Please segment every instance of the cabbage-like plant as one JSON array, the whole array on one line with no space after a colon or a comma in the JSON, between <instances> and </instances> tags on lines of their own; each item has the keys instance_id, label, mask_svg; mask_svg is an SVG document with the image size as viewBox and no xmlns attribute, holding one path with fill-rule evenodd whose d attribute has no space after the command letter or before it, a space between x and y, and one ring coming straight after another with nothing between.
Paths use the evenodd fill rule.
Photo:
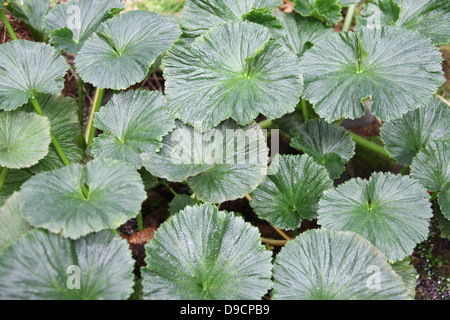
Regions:
<instances>
[{"instance_id":1,"label":"cabbage-like plant","mask_svg":"<svg viewBox=\"0 0 450 320\"><path fill-rule=\"evenodd\" d=\"M17 39L2 10L0 16L13 40L0 46L0 299L37 299L258 300L264 296L275 300L314 299L413 299L416 280L409 258L417 245L428 238L431 218L436 217L443 236L450 234L450 104L440 92L443 81L441 45L449 43L450 8L447 1L377 0L364 5L352 0L293 0L293 12L280 12L281 0L187 0L180 20L144 10L129 11L119 0L72 0L52 6L49 1L10 1L5 8L31 28L39 42ZM166 208L169 216L140 249L145 265L138 270L131 251L119 228L137 221L137 231L143 231L147 205L163 187L174 195ZM354 120L372 112L383 125L379 136L369 140L346 129L341 120ZM390 169L401 166L401 173L370 171L364 178L347 169L353 157L389 159ZM248 212L278 233L284 240L264 237L259 229L246 220L248 213L228 209L230 205L249 200ZM163 93L137 88L159 66L165 82ZM69 67L78 76L79 100L61 94ZM83 87L88 85L96 90L89 114L83 117ZM287 147L277 154L280 130ZM317 222L317 229L304 231L305 221ZM75 56L71 67L64 56ZM342 20L342 31L334 29Z\"/></svg>"}]
</instances>

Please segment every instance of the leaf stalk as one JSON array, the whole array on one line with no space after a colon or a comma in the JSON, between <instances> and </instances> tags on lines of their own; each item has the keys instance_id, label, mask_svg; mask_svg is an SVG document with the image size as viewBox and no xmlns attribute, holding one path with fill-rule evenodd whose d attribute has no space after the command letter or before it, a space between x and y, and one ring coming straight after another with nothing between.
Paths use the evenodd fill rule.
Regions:
<instances>
[{"instance_id":1,"label":"leaf stalk","mask_svg":"<svg viewBox=\"0 0 450 320\"><path fill-rule=\"evenodd\" d=\"M9 168L3 167L0 172L0 190L1 190L5 182L10 170Z\"/></svg>"},{"instance_id":2,"label":"leaf stalk","mask_svg":"<svg viewBox=\"0 0 450 320\"><path fill-rule=\"evenodd\" d=\"M3 8L1 8L0 11L0 17L12 39L13 40L18 40L18 39L11 25L7 19L3 11Z\"/></svg>"},{"instance_id":3,"label":"leaf stalk","mask_svg":"<svg viewBox=\"0 0 450 320\"><path fill-rule=\"evenodd\" d=\"M95 113L98 112L103 102L104 95L105 93L105 89L97 88L95 94L94 100L91 109L87 125L86 127L85 138L86 144L88 148L91 145L96 133L96 129L93 125L93 121Z\"/></svg>"}]
</instances>

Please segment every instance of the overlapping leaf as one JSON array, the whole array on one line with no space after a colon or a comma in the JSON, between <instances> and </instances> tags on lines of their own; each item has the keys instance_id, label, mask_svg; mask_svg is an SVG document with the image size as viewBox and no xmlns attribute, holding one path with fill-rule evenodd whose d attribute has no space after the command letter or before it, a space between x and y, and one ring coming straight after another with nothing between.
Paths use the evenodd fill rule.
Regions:
<instances>
[{"instance_id":1,"label":"overlapping leaf","mask_svg":"<svg viewBox=\"0 0 450 320\"><path fill-rule=\"evenodd\" d=\"M192 206L196 204L198 204L197 203L196 199L184 194L180 194L182 195L176 195L173 199L169 204L169 211L171 215L175 214L181 211L187 207L188 206Z\"/></svg>"},{"instance_id":2,"label":"overlapping leaf","mask_svg":"<svg viewBox=\"0 0 450 320\"><path fill-rule=\"evenodd\" d=\"M312 230L304 233L288 243L276 257L274 271L274 286L272 294L273 299L282 300L403 300L408 298L408 292L400 276L396 274L380 252L365 239L352 232L347 232L327 230ZM376 273L376 281L372 274Z\"/></svg>"},{"instance_id":3,"label":"overlapping leaf","mask_svg":"<svg viewBox=\"0 0 450 320\"><path fill-rule=\"evenodd\" d=\"M382 25L388 25L402 27L416 31L423 36L431 39L434 44L445 44L450 42L450 36L448 31L450 28L450 7L447 0L377 0L372 4L368 4L361 14L358 18L358 24L376 28Z\"/></svg>"},{"instance_id":4,"label":"overlapping leaf","mask_svg":"<svg viewBox=\"0 0 450 320\"><path fill-rule=\"evenodd\" d=\"M296 54L299 59L309 48L319 41L335 33L334 29L315 19L308 17L303 17L295 12L291 13L285 13L279 10L274 10L274 15L279 18L287 34L278 40Z\"/></svg>"},{"instance_id":5,"label":"overlapping leaf","mask_svg":"<svg viewBox=\"0 0 450 320\"><path fill-rule=\"evenodd\" d=\"M294 10L298 12L304 16L311 16L318 19L322 20L330 26L337 23L343 19L341 12L342 6L339 0L294 0Z\"/></svg>"},{"instance_id":6,"label":"overlapping leaf","mask_svg":"<svg viewBox=\"0 0 450 320\"><path fill-rule=\"evenodd\" d=\"M141 269L143 280L143 299L170 300L196 300L200 299L221 300L261 299L270 287L271 283L271 253L261 245L259 231L250 224L228 212L218 211L215 206L203 204L199 206L188 207L163 223L155 234L155 238L145 246L147 255L146 261L147 266Z\"/></svg>"},{"instance_id":7,"label":"overlapping leaf","mask_svg":"<svg viewBox=\"0 0 450 320\"><path fill-rule=\"evenodd\" d=\"M167 110L176 117L200 130L205 131L214 127L224 120L231 118L243 125L250 123L261 113L273 120L294 111L303 87L300 67L295 55L279 43L271 40L271 34L267 28L250 22L233 22L217 27L198 38L193 43L181 42L170 49L164 60L166 86Z\"/></svg>"},{"instance_id":8,"label":"overlapping leaf","mask_svg":"<svg viewBox=\"0 0 450 320\"><path fill-rule=\"evenodd\" d=\"M245 126L240 126L231 120L227 120L216 128L203 133L178 121L176 129L163 139L163 146L159 152L142 154L143 166L153 175L175 182L187 181L195 193L198 199L208 202L220 203L224 201L240 198L253 191L267 174L268 150L263 133L259 126L255 123Z\"/></svg>"},{"instance_id":9,"label":"overlapping leaf","mask_svg":"<svg viewBox=\"0 0 450 320\"><path fill-rule=\"evenodd\" d=\"M272 14L272 10L274 12L280 11L277 9L271 10L267 7L263 7L265 8L257 9L253 8L251 11L242 16L243 21L247 21L256 23L266 27L270 30L272 34L272 38L277 39L285 34L284 26L282 24L279 18Z\"/></svg>"},{"instance_id":10,"label":"overlapping leaf","mask_svg":"<svg viewBox=\"0 0 450 320\"><path fill-rule=\"evenodd\" d=\"M20 210L18 197L18 193L14 193L0 208L0 256L5 248L31 230L31 226L23 219L20 213Z\"/></svg>"},{"instance_id":11,"label":"overlapping leaf","mask_svg":"<svg viewBox=\"0 0 450 320\"><path fill-rule=\"evenodd\" d=\"M0 112L0 166L15 169L28 168L36 164L48 154L49 150L49 145L51 140L50 133L50 123L46 117L20 111L14 111L10 112Z\"/></svg>"},{"instance_id":12,"label":"overlapping leaf","mask_svg":"<svg viewBox=\"0 0 450 320\"><path fill-rule=\"evenodd\" d=\"M304 95L313 105L318 114L329 122L345 118L355 119L364 115L365 109L362 102L370 97L373 102L372 113L386 121L398 118L409 111L430 103L432 96L443 81L441 64L442 58L440 52L433 46L429 40L423 38L415 32L402 28L391 27L373 28L363 28L359 29L358 33L342 33L336 34L321 42L305 53L302 59L302 63L305 83Z\"/></svg>"},{"instance_id":13,"label":"overlapping leaf","mask_svg":"<svg viewBox=\"0 0 450 320\"><path fill-rule=\"evenodd\" d=\"M96 31L85 43L75 61L77 71L84 81L91 83L98 88L124 89L144 79L154 60L174 43L180 35L180 31L176 22L173 18L166 17L147 11L130 11L103 22Z\"/></svg>"},{"instance_id":14,"label":"overlapping leaf","mask_svg":"<svg viewBox=\"0 0 450 320\"><path fill-rule=\"evenodd\" d=\"M37 99L44 114L50 121L52 131L59 143L63 152L71 163L76 163L81 161L84 155L84 152L79 143L83 137L79 125L79 121L77 113L77 103L73 98L54 95L38 95ZM37 164L30 169L36 173L58 169L65 166L52 143L49 148L48 155ZM23 107L24 111L35 113L33 105L29 103Z\"/></svg>"},{"instance_id":15,"label":"overlapping leaf","mask_svg":"<svg viewBox=\"0 0 450 320\"><path fill-rule=\"evenodd\" d=\"M330 124L321 119L313 119L303 124L297 131L292 131L295 136L291 141L291 146L304 152L309 155L319 164L324 165L327 169L332 179L338 178L345 169L344 164L352 158L355 152L355 144L349 134L341 127L336 124Z\"/></svg>"},{"instance_id":16,"label":"overlapping leaf","mask_svg":"<svg viewBox=\"0 0 450 320\"><path fill-rule=\"evenodd\" d=\"M127 161L140 170L142 163L140 156L141 153L153 153L159 150L162 145L162 139L166 135L175 127L175 120L164 110L165 102L164 96L159 92L154 92L139 90L137 91L129 91L117 94L95 115L94 121L96 128L103 130L103 134L94 139L93 148L93 152L97 158L109 158Z\"/></svg>"},{"instance_id":17,"label":"overlapping leaf","mask_svg":"<svg viewBox=\"0 0 450 320\"><path fill-rule=\"evenodd\" d=\"M23 21L27 25L28 25L34 36L34 37L40 41L43 41L45 36L45 30L43 22L45 16L50 8L50 0L8 0L8 7L13 14L16 19Z\"/></svg>"},{"instance_id":18,"label":"overlapping leaf","mask_svg":"<svg viewBox=\"0 0 450 320\"><path fill-rule=\"evenodd\" d=\"M444 141L433 141L420 150L416 157L413 160L411 166L411 176L419 182L419 183L430 191L439 191L443 189L446 184L450 183L450 140L446 140Z\"/></svg>"},{"instance_id":19,"label":"overlapping leaf","mask_svg":"<svg viewBox=\"0 0 450 320\"><path fill-rule=\"evenodd\" d=\"M92 234L75 241L41 230L33 230L7 248L0 258L0 300L6 299L21 300L123 300L128 298L133 291L134 278L133 273L134 263L127 243L109 231Z\"/></svg>"},{"instance_id":20,"label":"overlapping leaf","mask_svg":"<svg viewBox=\"0 0 450 320\"><path fill-rule=\"evenodd\" d=\"M447 183L438 194L438 200L441 211L445 218L449 219L450 221L450 183ZM447 226L450 226L450 223L447 223ZM450 230L450 228L447 229Z\"/></svg>"},{"instance_id":21,"label":"overlapping leaf","mask_svg":"<svg viewBox=\"0 0 450 320\"><path fill-rule=\"evenodd\" d=\"M33 226L47 229L51 231L72 239L76 239L89 233L111 228L117 228L128 220L135 217L141 209L141 204L146 198L142 181L136 169L125 162L108 159L97 159L90 162L84 167L78 164L74 164L65 168L36 175L23 184L19 197L22 215ZM83 188L88 189L88 195L83 192Z\"/></svg>"},{"instance_id":22,"label":"overlapping leaf","mask_svg":"<svg viewBox=\"0 0 450 320\"><path fill-rule=\"evenodd\" d=\"M269 171L277 172L267 176L263 183L259 185L252 195L252 200L250 203L255 212L259 217L268 221L273 225L280 228L292 230L300 226L302 219L307 219L311 220L316 217L319 200L325 190L333 187L333 183L324 167L316 164L312 158L307 155L300 156L282 155L277 155L272 162L270 166Z\"/></svg>"},{"instance_id":23,"label":"overlapping leaf","mask_svg":"<svg viewBox=\"0 0 450 320\"><path fill-rule=\"evenodd\" d=\"M23 183L29 179L33 175L27 170L21 169L23 170L10 170L3 186L0 190L0 206L3 206L5 202L15 191L19 191Z\"/></svg>"},{"instance_id":24,"label":"overlapping leaf","mask_svg":"<svg viewBox=\"0 0 450 320\"><path fill-rule=\"evenodd\" d=\"M387 150L391 156L403 164L409 166L413 159L422 148L430 141L450 139L450 111L445 103L437 98L433 98L432 102L428 106L419 108L404 115L402 118L385 123L381 129L381 136Z\"/></svg>"},{"instance_id":25,"label":"overlapping leaf","mask_svg":"<svg viewBox=\"0 0 450 320\"><path fill-rule=\"evenodd\" d=\"M368 240L392 261L400 260L411 254L416 245L427 238L432 211L428 200L429 196L425 189L414 180L408 177L398 176L391 174L374 173L368 181L357 178L340 185L336 188L325 192L319 203L319 213L318 223L324 227L333 230L352 231L358 233Z\"/></svg>"},{"instance_id":26,"label":"overlapping leaf","mask_svg":"<svg viewBox=\"0 0 450 320\"><path fill-rule=\"evenodd\" d=\"M64 84L64 76L69 67L65 59L50 46L43 43L38 43L25 40L19 40L0 45L0 110L4 110L8 111L13 110L25 104L29 99L37 93L59 94L63 88Z\"/></svg>"},{"instance_id":27,"label":"overlapping leaf","mask_svg":"<svg viewBox=\"0 0 450 320\"><path fill-rule=\"evenodd\" d=\"M53 43L58 50L63 50L72 54L77 54L84 44L87 39L91 36L102 22L112 17L124 7L120 0L69 0L68 2L60 4L51 9L44 19L44 25L46 29L50 34L50 42Z\"/></svg>"},{"instance_id":28,"label":"overlapping leaf","mask_svg":"<svg viewBox=\"0 0 450 320\"><path fill-rule=\"evenodd\" d=\"M239 21L243 21L243 16L253 10L251 9L262 9L266 8L270 10L282 4L281 0L187 0L184 8L181 22L181 26L184 34L191 37L195 37L198 36L212 28L228 22Z\"/></svg>"}]
</instances>

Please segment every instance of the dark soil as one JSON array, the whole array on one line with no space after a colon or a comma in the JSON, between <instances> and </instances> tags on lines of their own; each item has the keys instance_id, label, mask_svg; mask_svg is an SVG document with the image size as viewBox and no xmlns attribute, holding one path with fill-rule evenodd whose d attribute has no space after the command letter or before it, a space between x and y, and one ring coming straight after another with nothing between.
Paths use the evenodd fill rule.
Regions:
<instances>
[{"instance_id":1,"label":"dark soil","mask_svg":"<svg viewBox=\"0 0 450 320\"><path fill-rule=\"evenodd\" d=\"M416 300L449 300L450 294L449 288L450 276L450 241L441 237L436 226L437 222L433 220L430 230L430 236L426 241L418 245L411 257L411 262L417 270L418 276L416 291ZM169 216L168 208L173 195L166 186L160 185L149 192L148 200L143 204L142 212L145 230L138 233L136 219L132 219L119 228L120 235L128 241L136 262L136 275L139 276L139 268L145 265L145 252L144 245L153 238L153 233ZM397 174L401 167L389 160L359 148L356 155L346 166L346 170L339 179L335 179L335 186L355 177L367 178L375 171L391 171ZM247 199L243 198L235 201L226 202L221 205L221 209L237 213L260 230L262 237L272 239L283 240L282 236L271 226L265 221L258 218L251 208ZM149 78L134 86L133 89L140 88L163 91L165 86L161 69L156 69ZM381 122L376 121L366 126L348 128L353 132L379 142L379 130L382 125ZM78 99L78 78L72 67L67 75L63 95ZM8 18L19 39L25 39L34 41L34 37L25 25L7 13ZM87 116L93 100L95 89L89 84L84 84L84 112ZM319 228L316 221L310 221L304 220L300 228L294 232L286 232L291 237L310 229ZM299 152L289 146L289 140L281 135L280 148L280 154L294 154ZM0 44L12 40L0 20ZM172 183L170 187L180 194L189 194L189 189L186 185ZM444 67L447 75L450 58L450 50L444 51L447 60ZM104 105L112 95L113 91L106 91ZM65 54L67 60L73 67L73 56ZM292 10L292 5L288 3L284 7L286 12ZM281 247L269 247L276 254ZM340 24L335 28L340 31Z\"/></svg>"}]
</instances>

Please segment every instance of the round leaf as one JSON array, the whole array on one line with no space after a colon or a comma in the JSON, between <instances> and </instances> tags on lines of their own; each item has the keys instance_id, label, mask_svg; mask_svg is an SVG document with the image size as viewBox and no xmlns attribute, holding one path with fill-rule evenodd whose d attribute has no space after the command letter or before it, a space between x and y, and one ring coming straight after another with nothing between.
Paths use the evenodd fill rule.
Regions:
<instances>
[{"instance_id":1,"label":"round leaf","mask_svg":"<svg viewBox=\"0 0 450 320\"><path fill-rule=\"evenodd\" d=\"M50 120L51 130L57 139L65 155L71 163L75 163L80 162L83 158L84 152L78 143L84 138L80 129L79 121L77 111L78 107L75 99L68 97L64 97L56 95L38 95L37 99L45 116ZM47 156L30 169L36 173L58 169L65 166L55 148L51 143ZM29 103L23 107L24 111L35 113L33 105Z\"/></svg>"},{"instance_id":2,"label":"round leaf","mask_svg":"<svg viewBox=\"0 0 450 320\"><path fill-rule=\"evenodd\" d=\"M325 168L315 163L312 158L307 155L300 156L284 155L277 155L272 162L268 171L276 171L276 173L267 176L263 183L259 185L252 195L252 200L250 203L256 214L261 218L266 220L276 227L292 230L300 226L302 219L307 219L311 220L315 218L319 200L324 191L333 187L333 183L329 176Z\"/></svg>"},{"instance_id":3,"label":"round leaf","mask_svg":"<svg viewBox=\"0 0 450 320\"><path fill-rule=\"evenodd\" d=\"M123 300L128 298L133 291L134 277L133 273L134 263L127 242L108 231L92 234L75 241L40 230L34 230L11 245L0 258L0 299L27 300Z\"/></svg>"},{"instance_id":4,"label":"round leaf","mask_svg":"<svg viewBox=\"0 0 450 320\"><path fill-rule=\"evenodd\" d=\"M190 37L194 37L198 36L212 28L227 22L238 21L242 21L244 16L254 9L262 9L266 8L270 10L282 4L282 0L187 0L183 12L181 22L181 27L184 34Z\"/></svg>"},{"instance_id":5,"label":"round leaf","mask_svg":"<svg viewBox=\"0 0 450 320\"><path fill-rule=\"evenodd\" d=\"M407 291L400 276L396 274L380 252L366 240L354 233L328 230L312 230L304 233L288 243L276 257L274 271L274 286L272 294L273 299L284 300L403 300L408 298Z\"/></svg>"},{"instance_id":6,"label":"round leaf","mask_svg":"<svg viewBox=\"0 0 450 320\"><path fill-rule=\"evenodd\" d=\"M178 121L176 129L163 139L163 146L160 152L142 154L143 166L153 175L175 182L182 182L186 180L195 193L198 199L207 202L220 203L224 201L238 199L253 191L263 179L267 173L268 151L263 132L257 124L253 123L245 127L237 125L234 121L227 120L216 128L203 133Z\"/></svg>"},{"instance_id":7,"label":"round leaf","mask_svg":"<svg viewBox=\"0 0 450 320\"><path fill-rule=\"evenodd\" d=\"M25 40L17 40L0 45L0 102L1 100L0 108L7 111L15 109L25 104L29 99L37 93L59 94L63 88L64 84L64 76L69 67L65 59L52 47L43 43L32 42Z\"/></svg>"},{"instance_id":8,"label":"round leaf","mask_svg":"<svg viewBox=\"0 0 450 320\"><path fill-rule=\"evenodd\" d=\"M367 5L358 18L358 24L374 27L380 27L380 25L389 25L401 27L416 31L422 36L430 38L435 45L450 43L450 36L448 31L450 28L450 7L447 0L377 0L375 3Z\"/></svg>"},{"instance_id":9,"label":"round leaf","mask_svg":"<svg viewBox=\"0 0 450 320\"><path fill-rule=\"evenodd\" d=\"M45 28L50 34L50 42L53 43L58 50L63 50L72 54L77 54L84 44L87 39L91 36L102 22L112 17L114 13L120 11L124 6L120 0L69 0L65 3L62 3L52 8L45 17L44 22Z\"/></svg>"},{"instance_id":10,"label":"round leaf","mask_svg":"<svg viewBox=\"0 0 450 320\"><path fill-rule=\"evenodd\" d=\"M194 43L180 42L171 48L163 60L166 82L167 111L176 117L200 130L205 131L214 127L224 120L231 118L243 125L250 123L261 113L272 120L294 111L299 99L303 85L299 63L294 54L277 42L271 41L271 34L267 28L251 22L234 22L217 27L201 36Z\"/></svg>"},{"instance_id":11,"label":"round leaf","mask_svg":"<svg viewBox=\"0 0 450 320\"><path fill-rule=\"evenodd\" d=\"M164 110L165 102L164 96L160 92L143 90L124 92L114 95L110 101L96 114L94 119L95 127L105 132L95 139L93 145L93 152L97 158L109 158L127 161L140 170L142 163L140 153L150 153L158 151L161 146L163 137L169 133L175 126L174 119Z\"/></svg>"},{"instance_id":12,"label":"round leaf","mask_svg":"<svg viewBox=\"0 0 450 320\"><path fill-rule=\"evenodd\" d=\"M419 183L430 191L439 191L443 189L446 184L450 183L450 140L444 141L432 141L422 149L419 152L412 162L411 167L411 177L417 180Z\"/></svg>"},{"instance_id":13,"label":"round leaf","mask_svg":"<svg viewBox=\"0 0 450 320\"><path fill-rule=\"evenodd\" d=\"M336 24L342 20L342 16L341 12L342 6L339 0L294 0L294 10L298 12L304 16L311 16L324 21L330 26Z\"/></svg>"},{"instance_id":14,"label":"round leaf","mask_svg":"<svg viewBox=\"0 0 450 320\"><path fill-rule=\"evenodd\" d=\"M303 150L307 154L311 156L318 164L324 165L327 169L332 179L338 178L345 169L344 164L350 160L355 155L355 143L345 129L333 123L330 124L321 119L313 119L303 124L297 131L293 132L295 136L291 141L291 146L297 149Z\"/></svg>"},{"instance_id":15,"label":"round leaf","mask_svg":"<svg viewBox=\"0 0 450 320\"><path fill-rule=\"evenodd\" d=\"M141 208L141 203L147 198L141 178L135 168L128 164L120 161L108 159L98 159L88 163L86 167L76 164L57 170L39 174L29 179L22 187L20 194L20 206L23 217L33 226L47 229L51 231L72 239L76 239L89 233L110 228L117 228L130 219L136 217ZM82 189L84 185L88 190L88 195L83 194Z\"/></svg>"},{"instance_id":16,"label":"round leaf","mask_svg":"<svg viewBox=\"0 0 450 320\"><path fill-rule=\"evenodd\" d=\"M146 245L146 260L147 266L141 269L143 280L143 299L170 300L225 300L260 299L269 290L271 283L271 252L266 250L261 244L259 231L250 224L228 212L218 211L215 206L203 204L199 206L187 207L164 223L160 227L155 233L155 238Z\"/></svg>"},{"instance_id":17,"label":"round leaf","mask_svg":"<svg viewBox=\"0 0 450 320\"><path fill-rule=\"evenodd\" d=\"M304 54L302 62L305 84L304 96L313 104L315 109L320 116L329 122L345 118L355 119L364 115L365 111L363 101L369 97L373 100L372 113L386 121L398 118L409 111L430 103L432 96L443 81L441 64L442 56L438 49L433 46L429 40L421 37L416 33L407 29L392 27L360 28L359 33L340 33L329 37L327 41L322 41Z\"/></svg>"},{"instance_id":18,"label":"round leaf","mask_svg":"<svg viewBox=\"0 0 450 320\"><path fill-rule=\"evenodd\" d=\"M435 140L441 140L450 139L450 111L446 104L437 98L433 98L432 103L428 106L419 108L404 115L402 118L385 123L381 129L381 136L387 150L391 156L403 164L409 166L416 155L428 142Z\"/></svg>"},{"instance_id":19,"label":"round leaf","mask_svg":"<svg viewBox=\"0 0 450 320\"><path fill-rule=\"evenodd\" d=\"M282 24L287 32L279 41L296 54L299 59L310 47L319 41L335 33L334 29L313 18L307 17L303 17L295 12L289 13L285 13L279 10L274 10L274 15L280 19Z\"/></svg>"},{"instance_id":20,"label":"round leaf","mask_svg":"<svg viewBox=\"0 0 450 320\"><path fill-rule=\"evenodd\" d=\"M96 31L85 43L75 60L77 71L84 81L90 83L99 88L125 89L145 78L149 69L157 57L166 50L176 41L180 34L178 26L174 19L146 11L130 11L103 22Z\"/></svg>"},{"instance_id":21,"label":"round leaf","mask_svg":"<svg viewBox=\"0 0 450 320\"><path fill-rule=\"evenodd\" d=\"M415 246L427 238L432 214L429 201L429 196L425 189L414 180L408 177L398 176L392 174L374 173L368 181L357 178L340 185L336 188L325 192L319 203L319 213L318 223L324 227L332 230L353 231L367 239L385 255L391 261L401 260L412 253Z\"/></svg>"},{"instance_id":22,"label":"round leaf","mask_svg":"<svg viewBox=\"0 0 450 320\"><path fill-rule=\"evenodd\" d=\"M31 226L21 217L18 197L18 193L16 191L0 208L0 256L4 249L24 235L31 229Z\"/></svg>"},{"instance_id":23,"label":"round leaf","mask_svg":"<svg viewBox=\"0 0 450 320\"><path fill-rule=\"evenodd\" d=\"M34 165L48 154L50 141L51 141L50 132L50 124L47 118L34 114L27 113L20 111L12 112L0 112L0 166L14 169L27 168Z\"/></svg>"}]
</instances>

